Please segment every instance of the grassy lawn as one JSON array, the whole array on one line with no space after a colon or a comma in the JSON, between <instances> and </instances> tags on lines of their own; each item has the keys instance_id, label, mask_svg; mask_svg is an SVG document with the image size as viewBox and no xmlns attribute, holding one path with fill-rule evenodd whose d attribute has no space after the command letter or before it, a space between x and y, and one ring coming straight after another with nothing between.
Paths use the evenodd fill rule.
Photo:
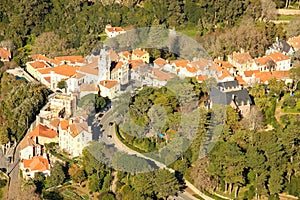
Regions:
<instances>
[{"instance_id":1,"label":"grassy lawn","mask_svg":"<svg viewBox=\"0 0 300 200\"><path fill-rule=\"evenodd\" d=\"M197 27L189 27L187 28L186 28L178 30L177 31L185 35L194 39L196 39L197 33Z\"/></svg>"},{"instance_id":2,"label":"grassy lawn","mask_svg":"<svg viewBox=\"0 0 300 200\"><path fill-rule=\"evenodd\" d=\"M94 106L95 98L95 94L89 94L85 96L80 99L79 99L78 103L78 107L82 107L85 106L90 105Z\"/></svg>"},{"instance_id":3,"label":"grassy lawn","mask_svg":"<svg viewBox=\"0 0 300 200\"><path fill-rule=\"evenodd\" d=\"M285 107L281 109L284 113L291 114L300 114L300 101L299 96L300 98L300 93L298 90L295 94L296 100L297 98L296 106L293 108L291 108ZM287 98L292 98L289 94L285 94L284 96L284 100L289 99Z\"/></svg>"},{"instance_id":4,"label":"grassy lawn","mask_svg":"<svg viewBox=\"0 0 300 200\"><path fill-rule=\"evenodd\" d=\"M280 15L278 18L278 20L285 20L290 21L298 19L300 19L300 16L296 15Z\"/></svg>"}]
</instances>

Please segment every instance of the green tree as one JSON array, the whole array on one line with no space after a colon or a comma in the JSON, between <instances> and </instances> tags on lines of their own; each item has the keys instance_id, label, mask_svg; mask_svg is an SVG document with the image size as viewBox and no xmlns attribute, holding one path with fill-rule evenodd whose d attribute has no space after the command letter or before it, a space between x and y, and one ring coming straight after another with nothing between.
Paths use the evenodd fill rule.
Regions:
<instances>
[{"instance_id":1,"label":"green tree","mask_svg":"<svg viewBox=\"0 0 300 200\"><path fill-rule=\"evenodd\" d=\"M68 172L73 181L77 183L81 184L86 178L84 171L81 167L75 164L71 164L70 169L69 167Z\"/></svg>"},{"instance_id":2,"label":"green tree","mask_svg":"<svg viewBox=\"0 0 300 200\"><path fill-rule=\"evenodd\" d=\"M63 89L67 87L67 83L63 80L57 83L57 87L60 89Z\"/></svg>"},{"instance_id":3,"label":"green tree","mask_svg":"<svg viewBox=\"0 0 300 200\"><path fill-rule=\"evenodd\" d=\"M59 162L56 162L51 170L51 175L47 177L46 181L48 187L55 187L60 185L64 182L65 178L66 177L64 172L63 167Z\"/></svg>"}]
</instances>

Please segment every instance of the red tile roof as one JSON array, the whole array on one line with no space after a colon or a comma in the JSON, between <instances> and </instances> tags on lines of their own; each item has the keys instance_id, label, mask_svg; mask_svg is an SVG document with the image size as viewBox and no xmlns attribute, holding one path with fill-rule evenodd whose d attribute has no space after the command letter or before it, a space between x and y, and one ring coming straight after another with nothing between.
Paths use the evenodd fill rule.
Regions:
<instances>
[{"instance_id":1,"label":"red tile roof","mask_svg":"<svg viewBox=\"0 0 300 200\"><path fill-rule=\"evenodd\" d=\"M288 39L288 43L294 48L297 50L298 49L300 49L300 36L296 36L298 37L293 37Z\"/></svg>"},{"instance_id":2,"label":"red tile roof","mask_svg":"<svg viewBox=\"0 0 300 200\"><path fill-rule=\"evenodd\" d=\"M126 51L119 53L127 59L131 59L131 53L129 51Z\"/></svg>"},{"instance_id":3,"label":"red tile roof","mask_svg":"<svg viewBox=\"0 0 300 200\"><path fill-rule=\"evenodd\" d=\"M60 61L70 62L74 64L77 63L85 63L85 59L81 56L59 56L61 57L56 57L53 59Z\"/></svg>"},{"instance_id":4,"label":"red tile roof","mask_svg":"<svg viewBox=\"0 0 300 200\"><path fill-rule=\"evenodd\" d=\"M11 57L11 52L8 50L4 48L0 48L0 58L7 60L9 60Z\"/></svg>"},{"instance_id":5,"label":"red tile roof","mask_svg":"<svg viewBox=\"0 0 300 200\"><path fill-rule=\"evenodd\" d=\"M233 65L225 61L216 59L213 61L221 67L226 68L235 68Z\"/></svg>"},{"instance_id":6,"label":"red tile roof","mask_svg":"<svg viewBox=\"0 0 300 200\"><path fill-rule=\"evenodd\" d=\"M157 80L162 81L167 81L176 76L174 75L176 74L172 74L161 71L157 68L152 68L152 70Z\"/></svg>"},{"instance_id":7,"label":"red tile roof","mask_svg":"<svg viewBox=\"0 0 300 200\"><path fill-rule=\"evenodd\" d=\"M119 83L117 81L109 80L102 80L101 82L100 80L100 85L101 85L109 89L117 85Z\"/></svg>"},{"instance_id":8,"label":"red tile roof","mask_svg":"<svg viewBox=\"0 0 300 200\"><path fill-rule=\"evenodd\" d=\"M36 69L40 69L44 68L49 67L48 65L43 62L39 61L35 61L27 63L34 68Z\"/></svg>"},{"instance_id":9,"label":"red tile roof","mask_svg":"<svg viewBox=\"0 0 300 200\"><path fill-rule=\"evenodd\" d=\"M273 61L277 62L285 60L290 60L290 57L286 55L282 54L284 53L279 52L275 52L270 54L267 56L273 60Z\"/></svg>"},{"instance_id":10,"label":"red tile roof","mask_svg":"<svg viewBox=\"0 0 300 200\"><path fill-rule=\"evenodd\" d=\"M248 53L250 52L242 53L238 53L234 52L232 56L232 59L236 62L240 64L245 64L250 61L252 60L252 58L250 54Z\"/></svg>"},{"instance_id":11,"label":"red tile roof","mask_svg":"<svg viewBox=\"0 0 300 200\"><path fill-rule=\"evenodd\" d=\"M88 131L88 126L87 122L81 122L83 123L78 123L72 124L72 130L70 126L71 136L74 138L75 137L83 131L83 130Z\"/></svg>"},{"instance_id":12,"label":"red tile roof","mask_svg":"<svg viewBox=\"0 0 300 200\"><path fill-rule=\"evenodd\" d=\"M135 69L140 66L143 66L144 64L143 60L139 59L140 60L130 60L129 63L131 65L131 69Z\"/></svg>"},{"instance_id":13,"label":"red tile roof","mask_svg":"<svg viewBox=\"0 0 300 200\"><path fill-rule=\"evenodd\" d=\"M33 140L32 138L28 137L28 135L25 135L25 136L20 143L20 150L22 150L29 146L35 146L36 144Z\"/></svg>"},{"instance_id":14,"label":"red tile roof","mask_svg":"<svg viewBox=\"0 0 300 200\"><path fill-rule=\"evenodd\" d=\"M52 71L56 73L57 74L63 75L64 76L71 77L76 74L76 70L80 69L78 68L80 67L75 67L67 65L61 65L57 67L50 68L38 69L39 73L44 74L50 74L51 72Z\"/></svg>"},{"instance_id":15,"label":"red tile roof","mask_svg":"<svg viewBox=\"0 0 300 200\"><path fill-rule=\"evenodd\" d=\"M50 122L50 125L54 127L54 128L58 128L60 121L60 119L58 118L54 119Z\"/></svg>"},{"instance_id":16,"label":"red tile roof","mask_svg":"<svg viewBox=\"0 0 300 200\"><path fill-rule=\"evenodd\" d=\"M68 130L69 122L69 120L61 120L60 123L62 131L63 130Z\"/></svg>"},{"instance_id":17,"label":"red tile roof","mask_svg":"<svg viewBox=\"0 0 300 200\"><path fill-rule=\"evenodd\" d=\"M261 72L256 74L256 78L260 79L261 84L262 83L266 83L265 82L270 80L270 79L274 77L272 76L271 72Z\"/></svg>"},{"instance_id":18,"label":"red tile roof","mask_svg":"<svg viewBox=\"0 0 300 200\"><path fill-rule=\"evenodd\" d=\"M37 136L42 137L53 138L58 137L58 133L55 131L51 129L47 128L47 127L40 124L35 128L34 127L33 131L28 134L29 137Z\"/></svg>"},{"instance_id":19,"label":"red tile roof","mask_svg":"<svg viewBox=\"0 0 300 200\"><path fill-rule=\"evenodd\" d=\"M167 64L167 61L166 60L161 58L158 58L152 62L154 63L160 67L162 67Z\"/></svg>"},{"instance_id":20,"label":"red tile roof","mask_svg":"<svg viewBox=\"0 0 300 200\"><path fill-rule=\"evenodd\" d=\"M46 170L50 170L50 166L47 158L45 158L42 156L35 156L30 159L28 160L23 160L24 168L28 168L32 171L35 171L42 172Z\"/></svg>"},{"instance_id":21,"label":"red tile roof","mask_svg":"<svg viewBox=\"0 0 300 200\"><path fill-rule=\"evenodd\" d=\"M121 61L117 63L113 70L122 69L123 63L122 61Z\"/></svg>"},{"instance_id":22,"label":"red tile roof","mask_svg":"<svg viewBox=\"0 0 300 200\"><path fill-rule=\"evenodd\" d=\"M239 76L237 76L235 77L239 84L241 85L245 85L246 83L246 81L241 78L243 77Z\"/></svg>"},{"instance_id":23,"label":"red tile roof","mask_svg":"<svg viewBox=\"0 0 300 200\"><path fill-rule=\"evenodd\" d=\"M120 27L109 27L111 28L107 27L106 30L109 32L120 32L124 31L124 29Z\"/></svg>"},{"instance_id":24,"label":"red tile roof","mask_svg":"<svg viewBox=\"0 0 300 200\"><path fill-rule=\"evenodd\" d=\"M148 54L148 52L144 50L136 49L132 52L132 55L137 55L135 56L141 57L146 54Z\"/></svg>"},{"instance_id":25,"label":"red tile roof","mask_svg":"<svg viewBox=\"0 0 300 200\"><path fill-rule=\"evenodd\" d=\"M173 64L177 67L184 67L184 68L188 66L186 65L190 62L187 60L173 60L175 61L170 61L170 64Z\"/></svg>"},{"instance_id":26,"label":"red tile roof","mask_svg":"<svg viewBox=\"0 0 300 200\"><path fill-rule=\"evenodd\" d=\"M40 60L45 61L51 64L58 65L62 64L61 63L61 62L47 57L40 54L33 54L28 57L32 58L34 60L38 60L38 61Z\"/></svg>"},{"instance_id":27,"label":"red tile roof","mask_svg":"<svg viewBox=\"0 0 300 200\"><path fill-rule=\"evenodd\" d=\"M261 72L258 70L248 70L250 71L245 71L243 72L246 78L247 77L252 77L253 73L254 75Z\"/></svg>"},{"instance_id":28,"label":"red tile roof","mask_svg":"<svg viewBox=\"0 0 300 200\"><path fill-rule=\"evenodd\" d=\"M51 83L51 77L44 77L44 80L48 82L49 83Z\"/></svg>"}]
</instances>

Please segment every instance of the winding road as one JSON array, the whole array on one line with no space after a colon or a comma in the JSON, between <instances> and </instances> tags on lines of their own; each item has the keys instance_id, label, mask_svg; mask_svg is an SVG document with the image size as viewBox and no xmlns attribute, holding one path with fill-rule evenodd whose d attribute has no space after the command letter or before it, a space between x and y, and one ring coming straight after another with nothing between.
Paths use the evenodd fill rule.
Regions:
<instances>
[{"instance_id":1,"label":"winding road","mask_svg":"<svg viewBox=\"0 0 300 200\"><path fill-rule=\"evenodd\" d=\"M115 129L114 127L116 126L109 126L109 123L114 121L114 118L112 114L113 112L111 108L109 111L105 113L100 122L103 125L102 130L103 128L102 137L98 140L109 144L114 144L117 149L131 155L135 155L144 159L153 161L159 168L166 169L173 173L175 172L173 169L169 168L164 164L146 156L142 154L131 149L121 142L116 135ZM206 200L212 200L214 199L206 195L196 188L193 184L186 180L185 179L186 186L191 189L194 193L199 195L201 197ZM184 192L179 194L178 199L176 196L176 199L193 200L198 200L198 199L188 192L184 190ZM108 135L112 135L109 138Z\"/></svg>"}]
</instances>

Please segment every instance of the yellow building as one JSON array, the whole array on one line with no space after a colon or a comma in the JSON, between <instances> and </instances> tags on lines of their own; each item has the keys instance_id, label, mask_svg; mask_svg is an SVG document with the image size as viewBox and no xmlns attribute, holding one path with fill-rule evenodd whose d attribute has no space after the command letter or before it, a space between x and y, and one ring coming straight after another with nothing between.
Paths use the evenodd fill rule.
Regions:
<instances>
[{"instance_id":1,"label":"yellow building","mask_svg":"<svg viewBox=\"0 0 300 200\"><path fill-rule=\"evenodd\" d=\"M40 69L49 68L49 67L45 62L39 61L34 61L30 62L27 62L26 64L26 68L27 72L31 74L31 76L32 76L36 79L38 80L38 69Z\"/></svg>"},{"instance_id":2,"label":"yellow building","mask_svg":"<svg viewBox=\"0 0 300 200\"><path fill-rule=\"evenodd\" d=\"M150 57L148 52L144 50L138 49L137 49L133 51L132 54L132 60L143 60L143 62L148 63L150 62Z\"/></svg>"}]
</instances>

